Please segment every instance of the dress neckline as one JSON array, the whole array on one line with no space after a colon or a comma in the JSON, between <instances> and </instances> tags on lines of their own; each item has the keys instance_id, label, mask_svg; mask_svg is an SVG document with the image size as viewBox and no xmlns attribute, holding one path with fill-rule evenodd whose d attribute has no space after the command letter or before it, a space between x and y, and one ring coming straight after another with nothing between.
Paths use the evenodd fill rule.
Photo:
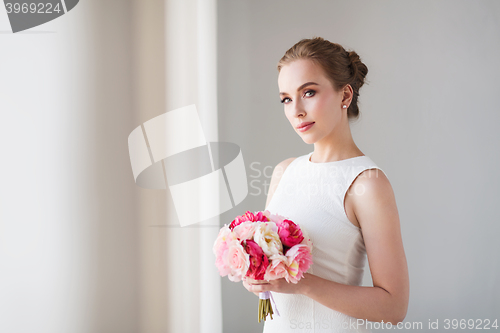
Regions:
<instances>
[{"instance_id":1,"label":"dress neckline","mask_svg":"<svg viewBox=\"0 0 500 333\"><path fill-rule=\"evenodd\" d=\"M307 156L306 163L309 165L317 165L321 166L322 165L332 165L337 164L355 159L363 157L366 157L366 155L362 155L353 157L351 158L335 161L319 163L314 162L310 161L310 158L314 151L312 152L310 152Z\"/></svg>"}]
</instances>

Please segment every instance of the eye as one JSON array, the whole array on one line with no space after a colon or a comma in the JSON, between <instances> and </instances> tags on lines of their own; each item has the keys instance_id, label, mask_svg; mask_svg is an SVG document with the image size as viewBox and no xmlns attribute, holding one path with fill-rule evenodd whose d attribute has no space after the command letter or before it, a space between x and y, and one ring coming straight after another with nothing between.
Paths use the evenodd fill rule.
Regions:
<instances>
[{"instance_id":1,"label":"eye","mask_svg":"<svg viewBox=\"0 0 500 333\"><path fill-rule=\"evenodd\" d=\"M286 97L282 99L281 102L281 103L285 103L286 100L290 98Z\"/></svg>"},{"instance_id":2,"label":"eye","mask_svg":"<svg viewBox=\"0 0 500 333\"><path fill-rule=\"evenodd\" d=\"M310 98L310 96L314 96L315 92L314 90L309 90L305 92L306 97L307 95L307 94L311 93L313 95L308 95Z\"/></svg>"}]
</instances>

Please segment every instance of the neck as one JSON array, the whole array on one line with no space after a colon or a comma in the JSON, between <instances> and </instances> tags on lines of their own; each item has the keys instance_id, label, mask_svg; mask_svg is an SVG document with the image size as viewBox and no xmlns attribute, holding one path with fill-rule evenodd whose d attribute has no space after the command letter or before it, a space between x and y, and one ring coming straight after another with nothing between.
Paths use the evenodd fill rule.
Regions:
<instances>
[{"instance_id":1,"label":"neck","mask_svg":"<svg viewBox=\"0 0 500 333\"><path fill-rule=\"evenodd\" d=\"M330 135L326 136L319 141L314 143L314 151L310 159L316 163L323 163L343 160L357 156L364 155L356 145L352 137L348 121L345 117L338 127L333 129Z\"/></svg>"}]
</instances>

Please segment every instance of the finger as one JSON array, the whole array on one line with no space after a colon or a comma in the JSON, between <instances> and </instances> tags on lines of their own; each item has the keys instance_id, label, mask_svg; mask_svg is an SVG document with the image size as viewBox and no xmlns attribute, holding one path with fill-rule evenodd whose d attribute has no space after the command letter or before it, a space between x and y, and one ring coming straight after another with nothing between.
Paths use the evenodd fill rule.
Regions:
<instances>
[{"instance_id":1,"label":"finger","mask_svg":"<svg viewBox=\"0 0 500 333\"><path fill-rule=\"evenodd\" d=\"M248 277L244 277L246 278L242 279L248 283L253 284L262 284L269 283L269 281L267 280L256 280Z\"/></svg>"},{"instance_id":2,"label":"finger","mask_svg":"<svg viewBox=\"0 0 500 333\"><path fill-rule=\"evenodd\" d=\"M260 285L258 284L251 284L244 282L243 283L244 287L250 292L252 292L256 295L259 296L259 293L261 291L255 288L259 288Z\"/></svg>"},{"instance_id":3,"label":"finger","mask_svg":"<svg viewBox=\"0 0 500 333\"><path fill-rule=\"evenodd\" d=\"M251 285L245 282L243 284L245 288L249 291L251 291Z\"/></svg>"},{"instance_id":4,"label":"finger","mask_svg":"<svg viewBox=\"0 0 500 333\"><path fill-rule=\"evenodd\" d=\"M271 283L267 280L254 280L249 283L251 284L255 284L253 285L262 284L267 284Z\"/></svg>"},{"instance_id":5,"label":"finger","mask_svg":"<svg viewBox=\"0 0 500 333\"><path fill-rule=\"evenodd\" d=\"M252 284L251 287L250 291L253 292L257 292L257 293L261 292L268 291L268 284Z\"/></svg>"}]
</instances>

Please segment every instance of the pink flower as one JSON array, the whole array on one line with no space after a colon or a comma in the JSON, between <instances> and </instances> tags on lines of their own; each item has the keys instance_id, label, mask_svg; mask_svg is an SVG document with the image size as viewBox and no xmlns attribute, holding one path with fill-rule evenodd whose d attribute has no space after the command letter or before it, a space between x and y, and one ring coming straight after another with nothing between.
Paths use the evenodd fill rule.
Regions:
<instances>
[{"instance_id":1,"label":"pink flower","mask_svg":"<svg viewBox=\"0 0 500 333\"><path fill-rule=\"evenodd\" d=\"M289 248L293 247L293 246L301 243L304 239L302 232L299 226L292 221L286 219L278 225L278 233L280 237L281 241L283 245Z\"/></svg>"},{"instance_id":2,"label":"pink flower","mask_svg":"<svg viewBox=\"0 0 500 333\"><path fill-rule=\"evenodd\" d=\"M273 214L267 213L266 215L271 221L276 223L277 225L281 223L286 219L285 217L278 214ZM267 210L264 212L268 212Z\"/></svg>"},{"instance_id":3,"label":"pink flower","mask_svg":"<svg viewBox=\"0 0 500 333\"><path fill-rule=\"evenodd\" d=\"M255 214L249 211L248 211L243 215L239 216L234 219L229 226L230 229L233 230L233 228L245 221L258 222L264 222L269 221L269 218L261 212L259 212Z\"/></svg>"},{"instance_id":4,"label":"pink flower","mask_svg":"<svg viewBox=\"0 0 500 333\"><path fill-rule=\"evenodd\" d=\"M228 242L235 238L234 236L229 228L226 223L220 230L217 238L215 242L214 241L213 252L216 257L216 266L218 269L221 276L225 276L229 274L231 270L228 263L226 259L227 255L228 247Z\"/></svg>"},{"instance_id":5,"label":"pink flower","mask_svg":"<svg viewBox=\"0 0 500 333\"><path fill-rule=\"evenodd\" d=\"M228 227L226 223L220 230L218 235L214 243L213 248L213 253L216 254L219 250L220 246L221 248L222 243L225 243L227 238L231 233L231 231Z\"/></svg>"},{"instance_id":6,"label":"pink flower","mask_svg":"<svg viewBox=\"0 0 500 333\"><path fill-rule=\"evenodd\" d=\"M263 213L265 212L260 211L256 213L254 216L256 220L254 222L258 221L262 222L266 222L270 221L268 217Z\"/></svg>"},{"instance_id":7,"label":"pink flower","mask_svg":"<svg viewBox=\"0 0 500 333\"><path fill-rule=\"evenodd\" d=\"M308 234L306 229L302 229L302 231L304 238L302 242L299 244L303 244L308 246L311 252L313 248L313 243Z\"/></svg>"},{"instance_id":8,"label":"pink flower","mask_svg":"<svg viewBox=\"0 0 500 333\"><path fill-rule=\"evenodd\" d=\"M266 280L273 280L282 278L286 278L289 274L287 268L287 259L284 255L278 254L279 255L274 255L269 258L270 262L270 263L263 278Z\"/></svg>"},{"instance_id":9,"label":"pink flower","mask_svg":"<svg viewBox=\"0 0 500 333\"><path fill-rule=\"evenodd\" d=\"M222 242L216 253L216 260L215 264L218 269L221 276L225 276L229 274L230 272L230 268L228 264L226 259L227 255L228 246L226 242Z\"/></svg>"},{"instance_id":10,"label":"pink flower","mask_svg":"<svg viewBox=\"0 0 500 333\"><path fill-rule=\"evenodd\" d=\"M303 244L297 244L289 249L285 255L288 261L287 270L289 274L286 278L288 282L296 283L303 277L303 273L307 271L312 263L312 257L310 249L307 245Z\"/></svg>"},{"instance_id":11,"label":"pink flower","mask_svg":"<svg viewBox=\"0 0 500 333\"><path fill-rule=\"evenodd\" d=\"M226 255L223 256L226 266L230 267L230 272L228 273L228 277L231 281L236 282L241 281L241 279L247 272L250 265L249 255L245 251L239 240L235 238L226 244L228 246Z\"/></svg>"},{"instance_id":12,"label":"pink flower","mask_svg":"<svg viewBox=\"0 0 500 333\"><path fill-rule=\"evenodd\" d=\"M241 240L249 239L253 239L254 234L256 229L260 223L261 222L257 222L245 221L235 227L234 226L233 232L235 236L236 237Z\"/></svg>"},{"instance_id":13,"label":"pink flower","mask_svg":"<svg viewBox=\"0 0 500 333\"><path fill-rule=\"evenodd\" d=\"M246 240L241 242L244 246L245 251L249 254L250 258L250 263L249 268L246 275L247 276L256 280L263 280L267 268L269 264L268 258L264 253L258 244L252 240Z\"/></svg>"}]
</instances>

